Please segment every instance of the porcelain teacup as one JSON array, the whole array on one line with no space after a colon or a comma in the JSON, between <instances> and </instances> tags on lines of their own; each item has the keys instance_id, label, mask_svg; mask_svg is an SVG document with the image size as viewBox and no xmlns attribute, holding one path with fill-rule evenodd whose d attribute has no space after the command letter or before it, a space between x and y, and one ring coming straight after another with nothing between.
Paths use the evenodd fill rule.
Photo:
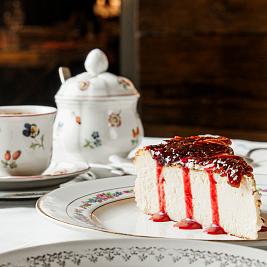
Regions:
<instances>
[{"instance_id":1,"label":"porcelain teacup","mask_svg":"<svg viewBox=\"0 0 267 267\"><path fill-rule=\"evenodd\" d=\"M27 176L38 175L47 169L50 163L52 155L52 148L53 126L56 114L56 108L45 106L30 105L26 106L0 106L0 176Z\"/></svg>"}]
</instances>

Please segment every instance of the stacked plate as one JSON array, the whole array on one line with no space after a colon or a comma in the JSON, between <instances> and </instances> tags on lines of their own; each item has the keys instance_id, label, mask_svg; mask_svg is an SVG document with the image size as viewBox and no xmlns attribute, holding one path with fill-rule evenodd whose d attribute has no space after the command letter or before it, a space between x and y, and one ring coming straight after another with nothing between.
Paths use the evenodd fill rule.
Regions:
<instances>
[{"instance_id":1,"label":"stacked plate","mask_svg":"<svg viewBox=\"0 0 267 267\"><path fill-rule=\"evenodd\" d=\"M267 266L267 252L252 248L242 247L221 243L185 240L181 241L177 240L138 239L118 240L105 240L83 241L56 244L15 251L1 255L0 260L0 266L5 267L18 267L39 266L60 267L65 266L72 267L77 266L81 267L98 266L104 267L107 266L132 266L139 267L151 266L155 267L165 265L170 266L195 266L199 267L204 266L216 266L241 267L245 266L256 267L262 267Z\"/></svg>"},{"instance_id":2,"label":"stacked plate","mask_svg":"<svg viewBox=\"0 0 267 267\"><path fill-rule=\"evenodd\" d=\"M60 184L65 183L71 180L75 177L82 174L86 174L89 170L89 166L84 162L76 162L72 163L66 162L58 163L52 162L47 170L43 174L35 176L8 176L0 178L0 199L8 199L31 198L35 198L39 197L52 190L58 187Z\"/></svg>"}]
</instances>

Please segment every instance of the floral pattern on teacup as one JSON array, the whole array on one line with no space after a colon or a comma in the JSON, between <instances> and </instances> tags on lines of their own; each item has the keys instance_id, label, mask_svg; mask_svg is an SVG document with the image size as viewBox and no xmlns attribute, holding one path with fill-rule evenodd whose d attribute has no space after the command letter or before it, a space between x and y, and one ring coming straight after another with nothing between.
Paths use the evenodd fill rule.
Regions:
<instances>
[{"instance_id":1,"label":"floral pattern on teacup","mask_svg":"<svg viewBox=\"0 0 267 267\"><path fill-rule=\"evenodd\" d=\"M117 127L117 128L121 126L122 122L120 113L122 112L114 113L116 112L113 112L109 114L108 119L108 123L109 127Z\"/></svg>"},{"instance_id":2,"label":"floral pattern on teacup","mask_svg":"<svg viewBox=\"0 0 267 267\"><path fill-rule=\"evenodd\" d=\"M91 138L89 139L85 139L84 149L85 148L89 148L93 149L102 145L102 142L98 131L94 131L91 135Z\"/></svg>"},{"instance_id":3,"label":"floral pattern on teacup","mask_svg":"<svg viewBox=\"0 0 267 267\"><path fill-rule=\"evenodd\" d=\"M38 136L40 132L40 130L37 126L36 124L25 123L24 125L23 134L23 135L27 137L31 137L34 138Z\"/></svg>"},{"instance_id":4,"label":"floral pattern on teacup","mask_svg":"<svg viewBox=\"0 0 267 267\"><path fill-rule=\"evenodd\" d=\"M34 150L37 148L41 148L44 149L44 135L41 135L40 139L36 138L39 136L40 132L40 131L39 127L35 124L25 123L24 126L24 128L22 132L25 137L30 137L35 140L31 142L30 148Z\"/></svg>"},{"instance_id":5,"label":"floral pattern on teacup","mask_svg":"<svg viewBox=\"0 0 267 267\"><path fill-rule=\"evenodd\" d=\"M4 152L4 157L1 161L2 165L6 168L14 169L17 168L17 163L16 161L20 156L22 152L19 150L16 151L11 154L11 151L10 150L6 150L5 154Z\"/></svg>"},{"instance_id":6,"label":"floral pattern on teacup","mask_svg":"<svg viewBox=\"0 0 267 267\"><path fill-rule=\"evenodd\" d=\"M131 82L125 78L121 77L118 77L118 83L123 86L124 89L126 90L132 86Z\"/></svg>"},{"instance_id":7,"label":"floral pattern on teacup","mask_svg":"<svg viewBox=\"0 0 267 267\"><path fill-rule=\"evenodd\" d=\"M132 137L131 141L132 145L137 145L138 143L140 134L140 130L138 126L137 127L132 129Z\"/></svg>"}]
</instances>

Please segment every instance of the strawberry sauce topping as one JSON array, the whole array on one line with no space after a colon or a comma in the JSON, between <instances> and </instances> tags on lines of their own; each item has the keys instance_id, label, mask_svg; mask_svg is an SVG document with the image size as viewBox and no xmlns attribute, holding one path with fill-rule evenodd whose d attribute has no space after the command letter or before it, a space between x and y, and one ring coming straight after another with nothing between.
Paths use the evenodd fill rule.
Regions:
<instances>
[{"instance_id":1,"label":"strawberry sauce topping","mask_svg":"<svg viewBox=\"0 0 267 267\"><path fill-rule=\"evenodd\" d=\"M157 164L156 168L157 184L158 194L159 208L159 212L152 215L150 219L154 221L155 222L163 222L170 221L170 219L167 213L166 212L166 206L165 197L164 184L165 180L162 172L163 168L162 165L158 164Z\"/></svg>"},{"instance_id":2,"label":"strawberry sauce topping","mask_svg":"<svg viewBox=\"0 0 267 267\"><path fill-rule=\"evenodd\" d=\"M197 222L193 220L189 219L184 219L179 222L177 222L174 226L174 227L178 227L180 229L187 230L191 230L202 229L202 225Z\"/></svg>"},{"instance_id":3,"label":"strawberry sauce topping","mask_svg":"<svg viewBox=\"0 0 267 267\"><path fill-rule=\"evenodd\" d=\"M226 233L222 227L220 225L220 220L218 202L217 192L216 183L213 173L209 170L207 172L209 177L210 185L210 193L211 207L212 221L212 225L208 228L206 230L207 233L210 234L216 235L220 234L224 234Z\"/></svg>"},{"instance_id":4,"label":"strawberry sauce topping","mask_svg":"<svg viewBox=\"0 0 267 267\"><path fill-rule=\"evenodd\" d=\"M193 216L193 209L192 196L191 185L190 176L190 172L189 168L185 167L182 167L183 176L184 190L185 201L186 215L187 219L188 219L192 220Z\"/></svg>"},{"instance_id":5,"label":"strawberry sauce topping","mask_svg":"<svg viewBox=\"0 0 267 267\"><path fill-rule=\"evenodd\" d=\"M170 221L170 219L167 213L166 212L162 213L163 212L157 212L159 213L152 214L150 218L150 220L153 220L153 222L166 222Z\"/></svg>"},{"instance_id":6,"label":"strawberry sauce topping","mask_svg":"<svg viewBox=\"0 0 267 267\"><path fill-rule=\"evenodd\" d=\"M229 185L236 187L239 187L243 175L251 176L253 169L240 157L235 155L231 147L230 148L231 143L230 139L223 137L198 136L184 137L177 136L169 140L165 140L163 144L147 146L146 149L150 151L154 159L162 166L168 166L176 164L192 168L197 165L203 167L203 169L212 171L219 174L219 175L227 177Z\"/></svg>"},{"instance_id":7,"label":"strawberry sauce topping","mask_svg":"<svg viewBox=\"0 0 267 267\"><path fill-rule=\"evenodd\" d=\"M259 232L267 232L267 226L264 226L264 224Z\"/></svg>"}]
</instances>

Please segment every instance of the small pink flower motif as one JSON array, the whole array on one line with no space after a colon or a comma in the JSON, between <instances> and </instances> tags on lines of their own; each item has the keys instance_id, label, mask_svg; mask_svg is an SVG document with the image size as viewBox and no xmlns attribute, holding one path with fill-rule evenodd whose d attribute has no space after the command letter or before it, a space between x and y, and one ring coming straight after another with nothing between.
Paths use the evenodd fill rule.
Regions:
<instances>
[{"instance_id":1,"label":"small pink flower motif","mask_svg":"<svg viewBox=\"0 0 267 267\"><path fill-rule=\"evenodd\" d=\"M80 115L75 113L76 112L72 112L72 114L74 117L75 122L79 125L81 125L82 121L81 120L81 116Z\"/></svg>"},{"instance_id":2,"label":"small pink flower motif","mask_svg":"<svg viewBox=\"0 0 267 267\"><path fill-rule=\"evenodd\" d=\"M7 150L4 154L4 156L2 160L1 161L2 165L6 168L14 169L17 168L17 165L16 161L20 156L22 152L19 150L16 151L12 153L11 154L10 150Z\"/></svg>"},{"instance_id":3,"label":"small pink flower motif","mask_svg":"<svg viewBox=\"0 0 267 267\"><path fill-rule=\"evenodd\" d=\"M132 145L137 145L138 143L140 132L140 130L138 126L137 127L132 129L132 137L131 141Z\"/></svg>"},{"instance_id":4,"label":"small pink flower motif","mask_svg":"<svg viewBox=\"0 0 267 267\"><path fill-rule=\"evenodd\" d=\"M11 153L8 149L5 153L4 157L6 161L9 161L11 158Z\"/></svg>"},{"instance_id":5,"label":"small pink flower motif","mask_svg":"<svg viewBox=\"0 0 267 267\"><path fill-rule=\"evenodd\" d=\"M20 156L21 155L21 151L19 150L15 151L12 155L12 158L13 160L17 160Z\"/></svg>"},{"instance_id":6,"label":"small pink flower motif","mask_svg":"<svg viewBox=\"0 0 267 267\"><path fill-rule=\"evenodd\" d=\"M80 116L76 116L75 119L76 123L80 125L81 125L81 117Z\"/></svg>"},{"instance_id":7,"label":"small pink flower motif","mask_svg":"<svg viewBox=\"0 0 267 267\"><path fill-rule=\"evenodd\" d=\"M134 128L136 129L132 129L132 137L135 138L139 136L140 130L139 132L139 127Z\"/></svg>"},{"instance_id":8,"label":"small pink flower motif","mask_svg":"<svg viewBox=\"0 0 267 267\"><path fill-rule=\"evenodd\" d=\"M131 87L131 82L127 79L122 77L118 77L118 83L123 86L124 89L128 89L128 87Z\"/></svg>"}]
</instances>

